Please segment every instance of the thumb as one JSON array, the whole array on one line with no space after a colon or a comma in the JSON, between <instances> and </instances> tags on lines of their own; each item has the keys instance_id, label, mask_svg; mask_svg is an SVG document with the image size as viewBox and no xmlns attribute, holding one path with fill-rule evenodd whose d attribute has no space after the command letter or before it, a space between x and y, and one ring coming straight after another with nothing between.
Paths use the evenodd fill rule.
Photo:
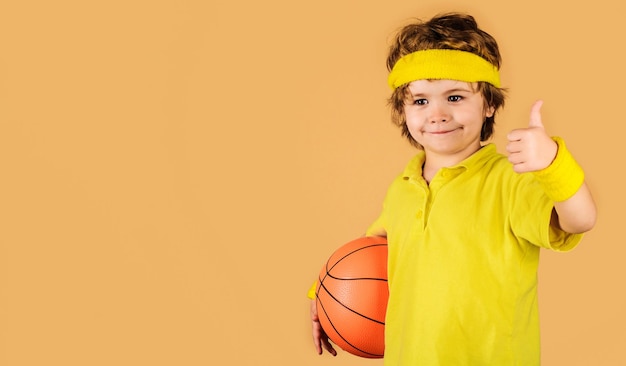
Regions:
<instances>
[{"instance_id":1,"label":"thumb","mask_svg":"<svg viewBox=\"0 0 626 366\"><path fill-rule=\"evenodd\" d=\"M542 100L539 100L535 102L531 108L530 116L529 127L538 127L542 128L544 127L542 121L540 110L542 106L543 102Z\"/></svg>"}]
</instances>

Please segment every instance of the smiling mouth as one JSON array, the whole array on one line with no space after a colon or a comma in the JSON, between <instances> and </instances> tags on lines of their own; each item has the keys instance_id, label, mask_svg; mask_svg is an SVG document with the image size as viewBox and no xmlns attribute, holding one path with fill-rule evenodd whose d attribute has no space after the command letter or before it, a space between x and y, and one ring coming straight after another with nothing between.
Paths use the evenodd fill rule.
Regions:
<instances>
[{"instance_id":1,"label":"smiling mouth","mask_svg":"<svg viewBox=\"0 0 626 366\"><path fill-rule=\"evenodd\" d=\"M450 133L455 131L458 129L452 129L454 130L437 131L426 131L427 133L435 135L442 135Z\"/></svg>"}]
</instances>

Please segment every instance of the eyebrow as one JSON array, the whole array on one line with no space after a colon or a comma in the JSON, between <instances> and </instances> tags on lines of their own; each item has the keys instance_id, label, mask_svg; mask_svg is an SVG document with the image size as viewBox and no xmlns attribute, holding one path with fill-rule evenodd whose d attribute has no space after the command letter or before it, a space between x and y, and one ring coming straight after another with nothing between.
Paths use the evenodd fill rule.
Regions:
<instances>
[{"instance_id":1,"label":"eyebrow","mask_svg":"<svg viewBox=\"0 0 626 366\"><path fill-rule=\"evenodd\" d=\"M469 93L474 93L474 91L470 89L462 88L451 88L453 89L446 90L442 93L445 94L450 94L462 92ZM420 92L414 93L409 90L409 95L413 97L420 97L426 95L426 93Z\"/></svg>"}]
</instances>

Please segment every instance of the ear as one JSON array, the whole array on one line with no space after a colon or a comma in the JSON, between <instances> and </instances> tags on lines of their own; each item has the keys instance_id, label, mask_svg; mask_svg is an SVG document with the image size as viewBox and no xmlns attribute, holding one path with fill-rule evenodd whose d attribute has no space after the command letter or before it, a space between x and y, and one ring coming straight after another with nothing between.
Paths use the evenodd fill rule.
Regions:
<instances>
[{"instance_id":1,"label":"ear","mask_svg":"<svg viewBox=\"0 0 626 366\"><path fill-rule=\"evenodd\" d=\"M489 118L494 116L495 112L495 108L491 106L487 106L485 110L485 118Z\"/></svg>"}]
</instances>

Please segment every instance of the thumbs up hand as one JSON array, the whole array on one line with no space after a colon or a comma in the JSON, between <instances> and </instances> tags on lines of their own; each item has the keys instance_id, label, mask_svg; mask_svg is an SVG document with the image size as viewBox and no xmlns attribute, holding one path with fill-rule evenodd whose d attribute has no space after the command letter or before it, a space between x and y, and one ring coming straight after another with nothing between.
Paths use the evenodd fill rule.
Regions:
<instances>
[{"instance_id":1,"label":"thumbs up hand","mask_svg":"<svg viewBox=\"0 0 626 366\"><path fill-rule=\"evenodd\" d=\"M530 116L530 120L527 128L516 129L507 134L508 143L505 150L509 153L508 159L513 165L514 172L520 173L536 171L542 170L550 165L556 156L558 147L556 143L546 132L542 122L540 111L543 101L539 100L532 105Z\"/></svg>"}]
</instances>

